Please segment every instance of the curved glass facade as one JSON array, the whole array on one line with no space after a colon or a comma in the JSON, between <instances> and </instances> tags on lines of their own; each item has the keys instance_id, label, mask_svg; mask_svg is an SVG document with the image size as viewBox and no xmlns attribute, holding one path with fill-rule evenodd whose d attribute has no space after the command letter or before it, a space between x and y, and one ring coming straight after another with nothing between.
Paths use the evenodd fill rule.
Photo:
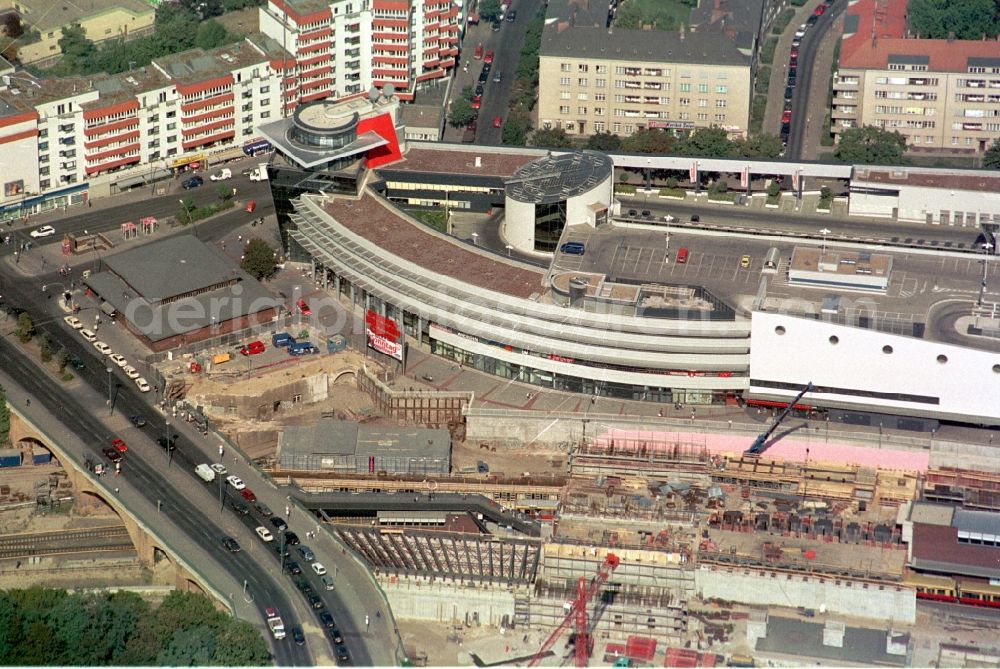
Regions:
<instances>
[{"instance_id":1,"label":"curved glass facade","mask_svg":"<svg viewBox=\"0 0 1000 669\"><path fill-rule=\"evenodd\" d=\"M567 220L566 205L566 200L559 200L558 202L535 204L535 250L539 252L554 252L556 249Z\"/></svg>"}]
</instances>

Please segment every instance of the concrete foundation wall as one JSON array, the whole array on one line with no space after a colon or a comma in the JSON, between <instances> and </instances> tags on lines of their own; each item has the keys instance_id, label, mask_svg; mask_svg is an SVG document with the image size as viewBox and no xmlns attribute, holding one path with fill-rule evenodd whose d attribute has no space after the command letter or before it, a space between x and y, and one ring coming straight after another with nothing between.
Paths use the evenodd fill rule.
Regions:
<instances>
[{"instance_id":1,"label":"concrete foundation wall","mask_svg":"<svg viewBox=\"0 0 1000 669\"><path fill-rule=\"evenodd\" d=\"M515 590L502 589L495 584L471 585L456 582L400 579L393 583L380 578L380 584L386 594L395 618L429 620L444 623L467 623L475 625L476 615L480 625L498 627L503 623L505 615L511 622L514 618Z\"/></svg>"},{"instance_id":2,"label":"concrete foundation wall","mask_svg":"<svg viewBox=\"0 0 1000 669\"><path fill-rule=\"evenodd\" d=\"M780 606L793 608L802 607L818 610L822 607L829 613L911 624L915 622L916 600L913 589L887 585L882 586L843 579L823 579L813 576L775 572L755 571L742 568L701 569L696 572L696 585L698 593L703 599L718 599L744 604Z\"/></svg>"}]
</instances>

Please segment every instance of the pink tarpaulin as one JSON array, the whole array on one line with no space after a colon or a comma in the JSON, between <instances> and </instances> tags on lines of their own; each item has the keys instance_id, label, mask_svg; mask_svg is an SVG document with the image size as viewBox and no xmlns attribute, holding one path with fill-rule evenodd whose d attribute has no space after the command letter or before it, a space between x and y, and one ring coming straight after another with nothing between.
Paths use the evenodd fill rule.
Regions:
<instances>
[{"instance_id":1,"label":"pink tarpaulin","mask_svg":"<svg viewBox=\"0 0 1000 669\"><path fill-rule=\"evenodd\" d=\"M806 462L808 449L808 462L822 462L845 465L855 465L880 469L925 472L929 469L929 452L895 449L883 443L882 447L851 445L823 439L809 440L787 437L773 444L764 452L764 457L779 461ZM651 455L659 453L669 453L679 446L683 449L703 448L713 455L737 455L743 453L753 442L754 438L743 435L734 435L688 432L649 431L610 429L594 439L594 445L601 448L614 447L615 452L641 451Z\"/></svg>"}]
</instances>

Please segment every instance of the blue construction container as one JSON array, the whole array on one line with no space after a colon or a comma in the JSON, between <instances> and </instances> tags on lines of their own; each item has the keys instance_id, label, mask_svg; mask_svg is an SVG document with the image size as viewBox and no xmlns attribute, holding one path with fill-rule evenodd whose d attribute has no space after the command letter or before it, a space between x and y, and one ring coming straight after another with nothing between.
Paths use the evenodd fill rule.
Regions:
<instances>
[{"instance_id":1,"label":"blue construction container","mask_svg":"<svg viewBox=\"0 0 1000 669\"><path fill-rule=\"evenodd\" d=\"M34 465L46 464L50 463L52 459L52 454L47 451L42 452L34 453L32 459Z\"/></svg>"},{"instance_id":2,"label":"blue construction container","mask_svg":"<svg viewBox=\"0 0 1000 669\"><path fill-rule=\"evenodd\" d=\"M22 456L20 451L16 449L0 449L0 468L19 467L22 462Z\"/></svg>"}]
</instances>

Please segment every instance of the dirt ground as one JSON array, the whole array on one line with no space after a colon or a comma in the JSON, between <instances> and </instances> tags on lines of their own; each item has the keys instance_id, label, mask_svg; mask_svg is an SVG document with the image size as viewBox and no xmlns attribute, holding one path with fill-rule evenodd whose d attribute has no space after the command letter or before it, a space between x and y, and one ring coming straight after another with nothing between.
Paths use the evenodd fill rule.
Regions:
<instances>
[{"instance_id":1,"label":"dirt ground","mask_svg":"<svg viewBox=\"0 0 1000 669\"><path fill-rule=\"evenodd\" d=\"M432 667L453 666L472 666L476 663L470 654L474 654L486 665L497 663L527 665L527 658L537 651L544 639L540 633L526 634L512 630L501 633L498 629L489 627L466 627L462 625L449 625L429 621L399 620L397 623L404 647L416 666L423 662L420 654L426 654L426 666Z\"/></svg>"},{"instance_id":2,"label":"dirt ground","mask_svg":"<svg viewBox=\"0 0 1000 669\"><path fill-rule=\"evenodd\" d=\"M452 464L453 472L468 466L475 466L480 459L490 467L490 473L502 473L508 476L517 476L528 471L535 476L551 473L555 475L566 475L566 456L564 452L550 451L552 452L540 451L536 448L498 451L494 452L466 442L455 442L452 447Z\"/></svg>"}]
</instances>

